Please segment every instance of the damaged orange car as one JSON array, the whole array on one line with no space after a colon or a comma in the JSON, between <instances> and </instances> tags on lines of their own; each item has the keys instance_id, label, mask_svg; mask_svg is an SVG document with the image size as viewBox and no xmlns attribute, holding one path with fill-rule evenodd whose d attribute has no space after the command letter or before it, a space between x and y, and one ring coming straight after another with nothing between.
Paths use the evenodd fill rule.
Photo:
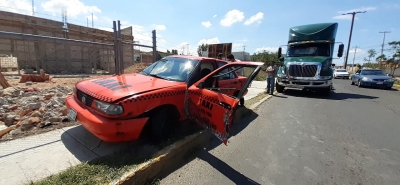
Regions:
<instances>
[{"instance_id":1,"label":"damaged orange car","mask_svg":"<svg viewBox=\"0 0 400 185\"><path fill-rule=\"evenodd\" d=\"M167 136L173 126L182 121L191 119L210 130L226 144L230 128L236 108L241 101L242 105L244 96L250 83L260 70L261 62L239 62L229 63L211 58L188 56L169 56L155 62L139 73L118 75L81 81L75 85L74 93L66 98L66 105L69 110L68 117L71 121L78 121L90 132L100 139L107 142L119 142L137 140L143 131L148 129L152 139L161 140ZM251 68L249 77L239 76L234 72L241 68Z\"/></svg>"}]
</instances>

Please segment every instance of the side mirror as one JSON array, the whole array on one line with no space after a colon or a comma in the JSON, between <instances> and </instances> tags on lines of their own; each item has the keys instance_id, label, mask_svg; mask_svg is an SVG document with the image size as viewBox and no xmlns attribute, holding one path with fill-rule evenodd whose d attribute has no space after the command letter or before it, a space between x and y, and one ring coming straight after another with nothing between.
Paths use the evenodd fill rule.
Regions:
<instances>
[{"instance_id":1,"label":"side mirror","mask_svg":"<svg viewBox=\"0 0 400 185\"><path fill-rule=\"evenodd\" d=\"M278 52L278 57L279 61L282 55L282 49L283 48L279 47Z\"/></svg>"},{"instance_id":2,"label":"side mirror","mask_svg":"<svg viewBox=\"0 0 400 185\"><path fill-rule=\"evenodd\" d=\"M340 44L339 47L338 51L338 55L337 55L339 58L343 56L344 46L344 44Z\"/></svg>"},{"instance_id":3,"label":"side mirror","mask_svg":"<svg viewBox=\"0 0 400 185\"><path fill-rule=\"evenodd\" d=\"M390 74L386 73L386 76L390 76Z\"/></svg>"},{"instance_id":4,"label":"side mirror","mask_svg":"<svg viewBox=\"0 0 400 185\"><path fill-rule=\"evenodd\" d=\"M335 64L334 63L331 64L334 68Z\"/></svg>"}]
</instances>

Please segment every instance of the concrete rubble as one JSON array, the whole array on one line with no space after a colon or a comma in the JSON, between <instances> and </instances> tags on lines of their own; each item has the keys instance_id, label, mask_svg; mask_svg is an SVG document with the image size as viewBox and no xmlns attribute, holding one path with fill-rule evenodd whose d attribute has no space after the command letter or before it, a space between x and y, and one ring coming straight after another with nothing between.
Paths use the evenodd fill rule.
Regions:
<instances>
[{"instance_id":1,"label":"concrete rubble","mask_svg":"<svg viewBox=\"0 0 400 185\"><path fill-rule=\"evenodd\" d=\"M9 140L18 135L35 129L39 129L56 124L62 124L62 122L68 122L67 115L67 109L65 106L65 99L68 94L72 94L72 89L67 87L59 86L49 89L29 88L11 87L0 90L0 136L1 140Z\"/></svg>"}]
</instances>

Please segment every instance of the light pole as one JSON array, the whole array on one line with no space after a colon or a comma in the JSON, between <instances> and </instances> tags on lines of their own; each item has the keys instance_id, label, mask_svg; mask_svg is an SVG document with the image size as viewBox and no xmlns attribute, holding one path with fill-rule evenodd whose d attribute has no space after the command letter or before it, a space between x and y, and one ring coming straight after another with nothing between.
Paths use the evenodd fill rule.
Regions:
<instances>
[{"instance_id":1,"label":"light pole","mask_svg":"<svg viewBox=\"0 0 400 185\"><path fill-rule=\"evenodd\" d=\"M344 66L345 70L347 66L348 57L350 46L352 34L354 21L355 14L360 13L364 13L367 11L360 12L361 11L357 12L353 12L344 14L341 15L346 15L351 14L352 16L352 21L351 26L349 39L348 44L346 55L345 64L344 62Z\"/></svg>"}]
</instances>

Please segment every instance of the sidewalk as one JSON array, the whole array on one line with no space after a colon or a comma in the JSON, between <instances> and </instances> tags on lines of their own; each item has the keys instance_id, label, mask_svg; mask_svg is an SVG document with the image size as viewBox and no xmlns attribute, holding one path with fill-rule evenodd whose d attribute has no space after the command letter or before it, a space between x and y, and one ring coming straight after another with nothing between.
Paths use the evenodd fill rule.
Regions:
<instances>
[{"instance_id":1,"label":"sidewalk","mask_svg":"<svg viewBox=\"0 0 400 185\"><path fill-rule=\"evenodd\" d=\"M41 179L64 170L72 166L103 156L128 148L133 143L109 143L103 142L98 139L81 126L73 126L52 131L42 134L0 143L0 175L0 184L11 184L16 185L23 184ZM250 99L265 91L266 81L253 81L248 93L245 97L245 100Z\"/></svg>"}]
</instances>

